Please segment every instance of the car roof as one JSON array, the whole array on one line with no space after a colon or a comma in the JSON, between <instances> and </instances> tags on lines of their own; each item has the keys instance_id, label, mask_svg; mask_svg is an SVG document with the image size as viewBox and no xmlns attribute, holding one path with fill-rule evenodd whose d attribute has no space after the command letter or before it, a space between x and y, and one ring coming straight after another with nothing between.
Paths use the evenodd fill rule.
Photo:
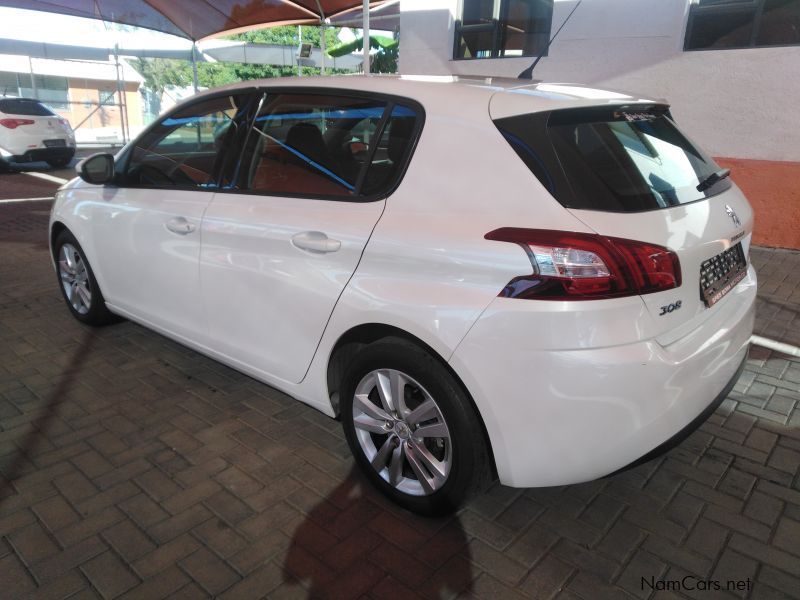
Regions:
<instances>
[{"instance_id":1,"label":"car roof","mask_svg":"<svg viewBox=\"0 0 800 600\"><path fill-rule=\"evenodd\" d=\"M407 97L419 102L427 109L438 106L448 112L466 110L469 104L475 103L483 112L491 101L492 119L517 114L576 107L616 104L667 104L664 100L642 97L635 94L597 88L581 84L534 81L498 77L414 75L377 75L290 77L249 80L203 92L203 95L224 91L257 87L262 88L310 88L380 93ZM453 103L454 94L458 96L459 102Z\"/></svg>"}]
</instances>

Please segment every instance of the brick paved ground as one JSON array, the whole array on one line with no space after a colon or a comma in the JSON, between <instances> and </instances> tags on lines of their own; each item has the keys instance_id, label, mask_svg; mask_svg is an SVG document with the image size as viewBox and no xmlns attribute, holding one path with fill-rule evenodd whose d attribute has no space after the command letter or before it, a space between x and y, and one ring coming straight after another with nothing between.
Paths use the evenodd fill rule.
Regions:
<instances>
[{"instance_id":1,"label":"brick paved ground","mask_svg":"<svg viewBox=\"0 0 800 600\"><path fill-rule=\"evenodd\" d=\"M553 489L517 490L497 486L452 518L432 521L405 514L377 497L354 470L339 424L273 390L129 322L96 331L77 325L62 305L46 255L45 234L48 203L0 205L0 543L0 595L4 597L81 598L98 597L169 598L400 597L560 598L681 597L682 593L642 590L642 579L752 579L751 598L800 597L800 361L754 347L747 370L730 397L699 431L665 457L604 481ZM759 302L759 332L798 343L800 253L753 250L753 259L761 272L763 297ZM737 597L723 592L693 591L689 598Z\"/></svg>"}]
</instances>

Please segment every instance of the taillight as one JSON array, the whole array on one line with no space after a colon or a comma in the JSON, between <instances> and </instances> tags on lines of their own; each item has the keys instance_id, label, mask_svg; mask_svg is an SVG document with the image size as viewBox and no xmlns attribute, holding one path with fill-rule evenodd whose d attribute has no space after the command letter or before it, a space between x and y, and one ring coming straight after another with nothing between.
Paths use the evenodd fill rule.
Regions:
<instances>
[{"instance_id":1,"label":"taillight","mask_svg":"<svg viewBox=\"0 0 800 600\"><path fill-rule=\"evenodd\" d=\"M680 265L677 255L667 248L643 242L584 233L516 228L501 228L485 234L485 239L519 244L529 257L533 270L533 274L514 277L501 292L499 296L532 299L557 300L576 300L608 298L653 293L679 287L681 283Z\"/></svg>"},{"instance_id":2,"label":"taillight","mask_svg":"<svg viewBox=\"0 0 800 600\"><path fill-rule=\"evenodd\" d=\"M30 119L8 118L4 118L0 120L0 125L10 129L15 129L19 126L35 124L35 121Z\"/></svg>"}]
</instances>

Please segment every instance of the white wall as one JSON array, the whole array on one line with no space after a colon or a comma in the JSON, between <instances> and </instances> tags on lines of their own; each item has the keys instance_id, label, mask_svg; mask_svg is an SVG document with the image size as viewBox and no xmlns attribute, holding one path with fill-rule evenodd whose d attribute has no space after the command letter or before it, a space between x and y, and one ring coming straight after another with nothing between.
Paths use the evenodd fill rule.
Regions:
<instances>
[{"instance_id":1,"label":"white wall","mask_svg":"<svg viewBox=\"0 0 800 600\"><path fill-rule=\"evenodd\" d=\"M584 0L536 69L534 77L548 81L575 82L615 88L669 100L676 119L689 134L714 156L800 161L800 128L796 101L800 96L800 46L777 48L682 52L689 0ZM401 5L401 36L400 69L401 73L515 76L530 64L531 58L463 60L452 60L457 0L402 0ZM556 31L577 0L555 0L552 32Z\"/></svg>"}]
</instances>

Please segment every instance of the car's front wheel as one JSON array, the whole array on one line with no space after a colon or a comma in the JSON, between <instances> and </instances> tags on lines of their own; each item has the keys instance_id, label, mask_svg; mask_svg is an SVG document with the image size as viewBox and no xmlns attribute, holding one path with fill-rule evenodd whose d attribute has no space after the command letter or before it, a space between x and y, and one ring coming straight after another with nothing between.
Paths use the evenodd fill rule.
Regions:
<instances>
[{"instance_id":1,"label":"car's front wheel","mask_svg":"<svg viewBox=\"0 0 800 600\"><path fill-rule=\"evenodd\" d=\"M358 464L375 485L389 498L408 509L421 514L436 515L453 511L491 481L490 459L482 427L470 400L461 386L442 363L416 344L402 338L387 338L364 347L347 369L342 390L341 416L346 437Z\"/></svg>"},{"instance_id":2,"label":"car's front wheel","mask_svg":"<svg viewBox=\"0 0 800 600\"><path fill-rule=\"evenodd\" d=\"M115 320L113 314L108 310L94 274L82 248L71 232L64 230L56 238L54 245L54 254L56 258L56 269L61 293L70 311L76 319L84 323L97 326L107 324Z\"/></svg>"}]
</instances>

